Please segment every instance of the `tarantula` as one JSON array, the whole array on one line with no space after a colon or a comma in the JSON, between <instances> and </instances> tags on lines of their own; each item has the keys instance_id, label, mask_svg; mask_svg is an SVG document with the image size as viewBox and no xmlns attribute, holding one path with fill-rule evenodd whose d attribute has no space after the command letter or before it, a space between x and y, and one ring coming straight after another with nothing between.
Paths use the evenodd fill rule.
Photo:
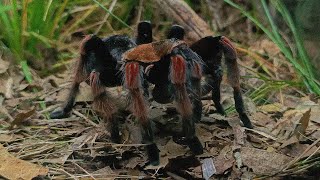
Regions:
<instances>
[{"instance_id":1,"label":"tarantula","mask_svg":"<svg viewBox=\"0 0 320 180\"><path fill-rule=\"evenodd\" d=\"M120 142L118 123L114 116L118 109L105 87L110 87L121 86L123 81L125 86L129 91L131 109L133 113L139 120L142 127L143 140L147 145L146 147L150 163L155 165L159 163L159 151L155 143L150 121L147 116L148 107L144 95L147 91L147 85L146 80L156 85L152 92L155 100L161 103L165 103L175 100L177 105L177 110L182 115L183 121L183 133L186 143L195 154L200 154L204 151L198 138L196 137L193 116L194 112L200 112L201 118L201 111L194 111L201 108L200 93L201 66L202 62L201 58L188 47L185 42L174 39L167 40L151 43L152 39L152 31L150 22L141 22L138 26L138 33L135 42L126 36L119 35L111 36L105 39L101 39L93 35L86 36L83 40L80 47L80 57L72 86L64 106L52 112L50 118L61 118L69 116L71 110L74 104L75 98L79 90L79 84L85 80L90 85L94 96L93 105L93 109L99 113L104 119L110 122L108 128L111 133L111 139L115 142ZM187 89L193 89L194 98L190 100Z\"/></svg>"},{"instance_id":2,"label":"tarantula","mask_svg":"<svg viewBox=\"0 0 320 180\"><path fill-rule=\"evenodd\" d=\"M93 104L93 108L98 112L99 112L103 119L110 122L108 129L111 133L111 139L115 142L120 142L118 123L114 116L115 112L117 112L117 108L109 93L105 89L105 87L111 87L122 86L123 79L121 67L121 58L123 53L139 44L148 43L152 42L152 28L150 22L145 21L138 23L137 34L135 41L126 36L122 35L115 35L102 39L94 35L89 35L85 36L80 45L80 56L72 85L66 100L63 106L55 110L50 114L50 118L55 119L68 117L74 105L75 99L79 91L79 87L80 83L85 81L91 86L94 97Z\"/></svg>"},{"instance_id":3,"label":"tarantula","mask_svg":"<svg viewBox=\"0 0 320 180\"><path fill-rule=\"evenodd\" d=\"M236 54L234 49L230 42L225 37L208 37L202 39L190 47L183 41L184 31L180 26L174 26L172 27L167 40L152 42L152 30L150 22L141 22L138 26L138 32L135 42L126 36L120 35L116 35L103 39L93 35L86 36L82 41L80 51L81 56L79 60L74 80L68 97L64 106L51 113L51 118L61 118L69 116L71 110L74 104L75 98L79 90L79 84L84 81L90 84L94 96L93 105L93 109L101 115L103 119L110 122L108 128L111 134L112 141L119 143L120 141L118 122L115 116L117 108L115 103L105 87L111 87L120 86L124 83L129 92L131 108L133 113L139 120L142 127L143 142L147 144L146 148L150 162L155 165L159 163L159 151L154 141L153 131L151 127L151 123L147 116L148 107L145 99L144 94L148 94L148 85L147 81L155 85L152 91L152 95L154 100L160 103L166 103L175 101L178 112L181 114L183 121L183 135L185 144L189 147L194 154L202 154L203 148L199 140L195 134L195 123L201 119L202 106L201 101L201 78L204 73L207 77L209 86L205 86L205 92L212 89L213 93L213 99L219 113L224 113L223 109L220 103L220 85L222 76L221 69L221 56L223 51L228 65L229 78L235 90L236 107L245 126L251 127L251 123L244 111L239 84L238 68L236 62Z\"/></svg>"},{"instance_id":4,"label":"tarantula","mask_svg":"<svg viewBox=\"0 0 320 180\"><path fill-rule=\"evenodd\" d=\"M215 105L217 112L225 116L225 112L220 102L221 97L220 92L220 86L222 79L223 73L221 65L222 54L224 54L226 67L227 67L227 78L229 83L232 87L234 91L233 91L236 109L239 115L240 119L243 123L245 127L249 128L253 128L250 120L247 115L245 110L241 93L239 78L239 69L237 63L237 54L235 48L232 44L230 40L224 36L219 36L215 37L211 36L207 36L199 40L191 45L190 49L197 53L201 57L204 62L203 70L203 74L206 80L206 84L202 86L202 95L208 94L212 90L212 99ZM167 38L171 39L172 38L183 40L185 32L183 27L177 25L173 25L170 30Z\"/></svg>"}]
</instances>

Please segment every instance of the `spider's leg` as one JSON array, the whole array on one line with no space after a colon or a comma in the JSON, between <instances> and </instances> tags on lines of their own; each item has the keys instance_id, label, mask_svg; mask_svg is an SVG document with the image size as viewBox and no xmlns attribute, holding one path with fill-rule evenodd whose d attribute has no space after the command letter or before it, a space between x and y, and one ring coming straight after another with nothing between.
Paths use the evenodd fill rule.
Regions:
<instances>
[{"instance_id":1,"label":"spider's leg","mask_svg":"<svg viewBox=\"0 0 320 180\"><path fill-rule=\"evenodd\" d=\"M183 134L186 138L186 142L188 146L194 154L199 154L203 153L203 147L195 133L195 124L193 120L193 111L191 102L189 97L188 94L186 86L187 78L187 63L185 59L180 55L173 55L172 57L171 55L170 79L175 91L175 101L177 109L177 111L181 114L183 123Z\"/></svg>"},{"instance_id":2,"label":"spider's leg","mask_svg":"<svg viewBox=\"0 0 320 180\"><path fill-rule=\"evenodd\" d=\"M72 85L66 100L62 108L59 108L55 110L50 114L50 118L52 119L65 118L69 116L74 104L77 95L79 91L79 87L80 83L84 81L89 77L90 69L87 65L87 64L91 64L94 62L88 62L94 60L88 57L88 53L83 48L87 42L91 39L91 35L87 35L82 41L80 49L80 53L81 55L76 68L74 79L72 83Z\"/></svg>"},{"instance_id":3,"label":"spider's leg","mask_svg":"<svg viewBox=\"0 0 320 180\"><path fill-rule=\"evenodd\" d=\"M212 99L215 105L216 109L217 112L222 115L226 115L226 114L222 105L221 104L221 90L220 90L223 74L221 67L221 60L220 63L216 65L214 65L213 69L212 78L210 83L212 88Z\"/></svg>"},{"instance_id":4,"label":"spider's leg","mask_svg":"<svg viewBox=\"0 0 320 180\"><path fill-rule=\"evenodd\" d=\"M92 71L90 74L90 84L92 91L94 97L92 106L95 111L98 112L107 123L108 125L108 130L111 134L111 139L113 142L120 143L121 139L119 133L118 121L117 121L115 117L115 113L117 112L117 109L114 98L113 100L111 96L105 89L105 87L100 81L100 73L98 72Z\"/></svg>"},{"instance_id":5,"label":"spider's leg","mask_svg":"<svg viewBox=\"0 0 320 180\"><path fill-rule=\"evenodd\" d=\"M229 83L232 87L234 91L233 94L234 94L235 106L240 118L243 123L245 127L249 128L253 128L253 127L249 118L246 113L246 111L244 107L243 100L240 87L240 83L239 70L238 65L236 61L237 57L236 51L230 40L227 38L222 36L219 42L220 42L223 48L224 55L227 68L227 74Z\"/></svg>"},{"instance_id":6,"label":"spider's leg","mask_svg":"<svg viewBox=\"0 0 320 180\"><path fill-rule=\"evenodd\" d=\"M202 71L201 64L198 62L194 61L193 63L192 61L191 72L191 90L193 110L193 118L194 122L198 122L201 120L202 112L201 92L201 83Z\"/></svg>"},{"instance_id":7,"label":"spider's leg","mask_svg":"<svg viewBox=\"0 0 320 180\"><path fill-rule=\"evenodd\" d=\"M132 102L131 103L131 107L132 111L135 116L139 121L142 127L142 131L143 142L147 144L146 148L147 148L148 157L152 165L156 165L159 164L159 151L157 146L154 141L154 136L152 128L151 123L147 116L147 109L148 109L146 101L144 98L143 94L141 78L142 71L142 67L140 66L138 62L127 62L125 65L124 71L125 77L125 85L128 90L129 90L129 94Z\"/></svg>"}]
</instances>

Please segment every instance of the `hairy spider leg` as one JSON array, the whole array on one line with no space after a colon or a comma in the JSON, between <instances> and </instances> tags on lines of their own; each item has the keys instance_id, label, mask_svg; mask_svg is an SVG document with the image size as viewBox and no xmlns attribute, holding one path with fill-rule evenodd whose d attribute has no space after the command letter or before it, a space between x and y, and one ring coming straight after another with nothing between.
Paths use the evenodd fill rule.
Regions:
<instances>
[{"instance_id":1,"label":"hairy spider leg","mask_svg":"<svg viewBox=\"0 0 320 180\"><path fill-rule=\"evenodd\" d=\"M201 120L202 114L202 107L201 94L202 96L201 89L201 85L202 69L201 65L202 66L199 62L194 61L192 62L191 71L191 90L193 110L193 120L194 122L198 122Z\"/></svg>"},{"instance_id":2,"label":"hairy spider leg","mask_svg":"<svg viewBox=\"0 0 320 180\"><path fill-rule=\"evenodd\" d=\"M142 132L143 142L147 144L146 148L147 150L149 160L152 165L156 165L159 164L159 151L157 146L154 141L154 136L152 128L151 123L147 116L147 110L148 108L147 103L144 98L142 89L142 72L143 72L142 68L138 62L127 62L125 65L124 71L125 75L125 85L129 92L131 103L131 110L135 116L139 121L142 127Z\"/></svg>"},{"instance_id":3,"label":"hairy spider leg","mask_svg":"<svg viewBox=\"0 0 320 180\"><path fill-rule=\"evenodd\" d=\"M195 133L195 124L193 118L193 111L191 102L188 94L186 85L187 79L187 71L188 66L186 61L181 55L177 54L171 56L170 75L170 79L175 91L175 101L177 110L182 117L183 128L183 135L186 139L186 142L191 151L195 154L203 154L203 147Z\"/></svg>"},{"instance_id":4,"label":"hairy spider leg","mask_svg":"<svg viewBox=\"0 0 320 180\"><path fill-rule=\"evenodd\" d=\"M202 85L202 94L208 94L212 89L212 99L215 105L217 112L223 115L226 114L221 103L221 94L220 89L223 73L221 66L222 52L224 54L227 67L227 74L229 83L232 87L234 91L235 106L240 118L243 123L245 127L253 128L250 120L245 111L240 86L239 79L239 70L238 65L236 60L237 58L236 50L229 39L223 36L211 37L213 36L209 36L203 38L191 45L191 49L201 56L201 57L205 63L204 73L206 77L206 84ZM184 28L178 25L173 25L170 30L167 36L169 38L174 38L178 39L183 40L185 32L184 33Z\"/></svg>"},{"instance_id":5,"label":"hairy spider leg","mask_svg":"<svg viewBox=\"0 0 320 180\"><path fill-rule=\"evenodd\" d=\"M104 90L107 88L100 82L100 72L92 71L90 74L90 84L92 91L94 97L92 106L95 111L99 113L99 114L107 124L107 129L111 134L111 139L113 142L120 143L121 139L120 135L119 134L119 125L117 119L115 118L115 114L118 110L114 100L108 91Z\"/></svg>"},{"instance_id":6,"label":"hairy spider leg","mask_svg":"<svg viewBox=\"0 0 320 180\"><path fill-rule=\"evenodd\" d=\"M227 76L229 84L231 85L234 91L233 94L234 94L235 106L240 118L240 119L243 123L245 127L249 128L253 128L253 127L249 118L246 113L246 110L245 110L241 92L240 85L239 69L236 61L237 57L237 54L235 48L229 39L223 36L222 36L219 42L220 42L223 48L224 55L227 68Z\"/></svg>"},{"instance_id":7,"label":"hairy spider leg","mask_svg":"<svg viewBox=\"0 0 320 180\"><path fill-rule=\"evenodd\" d=\"M72 85L66 100L65 103L62 108L52 112L50 115L51 120L52 119L61 118L65 118L69 116L70 112L73 108L76 97L79 91L79 87L80 83L88 79L90 71L90 67L87 67L88 61L90 61L90 58L88 53L85 49L85 47L86 43L92 39L92 35L88 35L86 36L85 36L80 45L80 57L77 63L74 79L72 83Z\"/></svg>"}]
</instances>

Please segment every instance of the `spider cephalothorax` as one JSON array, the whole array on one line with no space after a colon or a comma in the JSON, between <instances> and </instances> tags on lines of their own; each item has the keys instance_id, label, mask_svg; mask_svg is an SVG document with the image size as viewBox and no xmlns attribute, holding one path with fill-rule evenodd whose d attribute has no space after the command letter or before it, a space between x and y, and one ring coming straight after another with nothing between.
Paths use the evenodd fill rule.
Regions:
<instances>
[{"instance_id":1,"label":"spider cephalothorax","mask_svg":"<svg viewBox=\"0 0 320 180\"><path fill-rule=\"evenodd\" d=\"M220 85L222 80L223 72L221 67L221 63L222 55L224 55L225 62L227 69L227 76L229 84L233 87L234 93L235 106L240 118L243 123L245 127L249 128L253 127L246 113L244 108L243 101L240 88L240 81L239 70L237 62L237 55L236 51L234 47L229 39L223 36L211 37L213 36L207 36L192 44L190 48L200 56L204 62L203 70L203 74L206 78L206 85L202 86L203 94L207 94L212 90L212 99L215 105L217 112L225 116L225 112L220 102L221 97L220 94ZM183 40L184 35L184 31L183 27L177 25L173 25L167 37Z\"/></svg>"}]
</instances>

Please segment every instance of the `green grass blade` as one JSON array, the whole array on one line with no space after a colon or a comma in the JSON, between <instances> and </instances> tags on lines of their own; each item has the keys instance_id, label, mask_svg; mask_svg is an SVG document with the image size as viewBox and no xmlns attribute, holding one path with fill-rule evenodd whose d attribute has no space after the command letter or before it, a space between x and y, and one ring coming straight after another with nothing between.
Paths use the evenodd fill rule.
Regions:
<instances>
[{"instance_id":1,"label":"green grass blade","mask_svg":"<svg viewBox=\"0 0 320 180\"><path fill-rule=\"evenodd\" d=\"M99 2L96 0L92 0L104 10L117 20L126 27L132 30L134 29L132 28L126 23L110 11Z\"/></svg>"}]
</instances>

